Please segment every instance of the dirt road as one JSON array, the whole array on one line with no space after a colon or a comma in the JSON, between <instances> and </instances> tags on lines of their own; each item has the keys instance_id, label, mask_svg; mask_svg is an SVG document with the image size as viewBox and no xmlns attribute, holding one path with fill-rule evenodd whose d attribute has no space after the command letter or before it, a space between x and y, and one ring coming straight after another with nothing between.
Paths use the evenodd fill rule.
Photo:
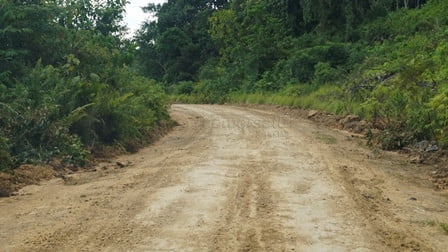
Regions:
<instances>
[{"instance_id":1,"label":"dirt road","mask_svg":"<svg viewBox=\"0 0 448 252\"><path fill-rule=\"evenodd\" d=\"M361 140L346 133L323 128L299 118L292 118L277 112L227 106L195 105L173 105L172 116L180 125L157 143L135 154L124 156L98 166L96 171L75 174L22 189L18 196L0 199L0 251L444 251L448 246L448 237L440 227L448 221L448 197L446 193L434 191L419 170L423 168L408 164L399 157L370 151L360 144ZM122 168L116 162L127 165Z\"/></svg>"}]
</instances>

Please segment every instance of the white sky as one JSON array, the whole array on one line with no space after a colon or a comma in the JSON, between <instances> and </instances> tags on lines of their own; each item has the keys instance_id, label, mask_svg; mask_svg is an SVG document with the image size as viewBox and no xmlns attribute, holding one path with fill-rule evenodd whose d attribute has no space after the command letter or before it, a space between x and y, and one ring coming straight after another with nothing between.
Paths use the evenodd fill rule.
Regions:
<instances>
[{"instance_id":1,"label":"white sky","mask_svg":"<svg viewBox=\"0 0 448 252\"><path fill-rule=\"evenodd\" d=\"M166 0L128 0L129 2L126 7L126 11L124 19L124 23L128 26L130 35L131 37L138 28L139 28L143 21L145 21L148 17L148 15L144 13L140 8L145 6L149 3L153 3L158 4L163 3L168 1Z\"/></svg>"}]
</instances>

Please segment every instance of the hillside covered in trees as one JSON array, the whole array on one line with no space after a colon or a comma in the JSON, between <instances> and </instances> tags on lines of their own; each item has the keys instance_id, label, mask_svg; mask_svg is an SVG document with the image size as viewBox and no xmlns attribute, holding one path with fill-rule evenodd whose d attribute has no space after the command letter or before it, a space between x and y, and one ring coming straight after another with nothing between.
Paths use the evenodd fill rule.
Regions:
<instances>
[{"instance_id":1,"label":"hillside covered in trees","mask_svg":"<svg viewBox=\"0 0 448 252\"><path fill-rule=\"evenodd\" d=\"M138 75L133 67L135 47L130 41L123 39L125 28L121 23L126 2L122 0L92 1L82 1L0 0L0 170L15 168L22 163L41 164L56 159L67 165L82 165L89 159L90 153L105 145L115 145L131 151L149 140L151 132L168 117L162 88L153 81Z\"/></svg>"},{"instance_id":2,"label":"hillside covered in trees","mask_svg":"<svg viewBox=\"0 0 448 252\"><path fill-rule=\"evenodd\" d=\"M383 130L375 137L384 149L394 149L423 140L436 140L441 145L448 145L448 42L448 2L443 0L377 0L355 1L323 0L236 0L232 1L214 0L170 0L162 5L149 5L144 9L159 19L143 24L136 38L138 65L142 74L163 83L168 91L174 94L174 100L184 102L277 104L305 108L316 108L339 114L354 114L373 121Z\"/></svg>"}]
</instances>

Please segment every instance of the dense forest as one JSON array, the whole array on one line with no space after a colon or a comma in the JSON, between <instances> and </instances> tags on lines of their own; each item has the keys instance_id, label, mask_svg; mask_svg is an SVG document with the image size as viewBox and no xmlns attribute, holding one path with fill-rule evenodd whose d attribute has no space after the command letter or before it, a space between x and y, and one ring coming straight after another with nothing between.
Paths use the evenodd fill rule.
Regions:
<instances>
[{"instance_id":1,"label":"dense forest","mask_svg":"<svg viewBox=\"0 0 448 252\"><path fill-rule=\"evenodd\" d=\"M131 151L149 141L154 130L169 120L167 105L169 100L194 103L245 103L272 104L324 110L336 114L354 114L376 123L381 131L374 136L383 149L396 149L423 140L437 141L440 146L448 146L448 2L443 0L169 0L162 5L149 4L143 10L156 19L148 19L141 27L133 39L127 39L122 21L126 4L126 0L0 0L0 169L10 169L24 163L44 163L56 158L67 164L83 165L95 151L103 146L114 145Z\"/></svg>"},{"instance_id":2,"label":"dense forest","mask_svg":"<svg viewBox=\"0 0 448 252\"><path fill-rule=\"evenodd\" d=\"M92 152L105 145L115 145L127 150L132 150L149 140L152 132L168 118L163 90L156 82L138 74L133 66L135 55L135 45L130 41L122 38L126 28L121 23L126 2L121 0L94 1L60 0L0 0L0 170L14 168L23 163L45 163L55 158L68 165L83 165L90 157Z\"/></svg>"},{"instance_id":3,"label":"dense forest","mask_svg":"<svg viewBox=\"0 0 448 252\"><path fill-rule=\"evenodd\" d=\"M338 114L354 114L373 122L382 131L372 136L383 149L395 149L424 140L437 141L440 146L448 146L448 15L448 2L444 0L237 0L230 1L210 0L170 0L162 5L148 5L144 10L159 19L143 24L135 40L138 46L137 61L141 73L164 84L166 90L171 92L173 101L199 103L244 103L275 104L295 107L319 109Z\"/></svg>"}]
</instances>

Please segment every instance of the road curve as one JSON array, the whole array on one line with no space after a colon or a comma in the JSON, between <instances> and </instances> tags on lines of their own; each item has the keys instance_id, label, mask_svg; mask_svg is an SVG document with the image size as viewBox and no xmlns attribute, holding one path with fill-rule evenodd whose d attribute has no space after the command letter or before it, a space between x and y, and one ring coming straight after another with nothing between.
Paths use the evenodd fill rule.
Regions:
<instances>
[{"instance_id":1,"label":"road curve","mask_svg":"<svg viewBox=\"0 0 448 252\"><path fill-rule=\"evenodd\" d=\"M65 179L55 179L36 186L25 187L18 196L0 199L0 251L259 251L386 251L393 250L380 234L382 230L366 217L350 190L349 186L335 171L335 154L330 154L333 131L320 128L310 122L288 119L275 113L228 106L202 105L172 105L171 115L180 125L165 137L153 145L135 154L120 157L116 160L98 165L97 171L74 174ZM130 165L122 169L113 166L116 161Z\"/></svg>"}]
</instances>

